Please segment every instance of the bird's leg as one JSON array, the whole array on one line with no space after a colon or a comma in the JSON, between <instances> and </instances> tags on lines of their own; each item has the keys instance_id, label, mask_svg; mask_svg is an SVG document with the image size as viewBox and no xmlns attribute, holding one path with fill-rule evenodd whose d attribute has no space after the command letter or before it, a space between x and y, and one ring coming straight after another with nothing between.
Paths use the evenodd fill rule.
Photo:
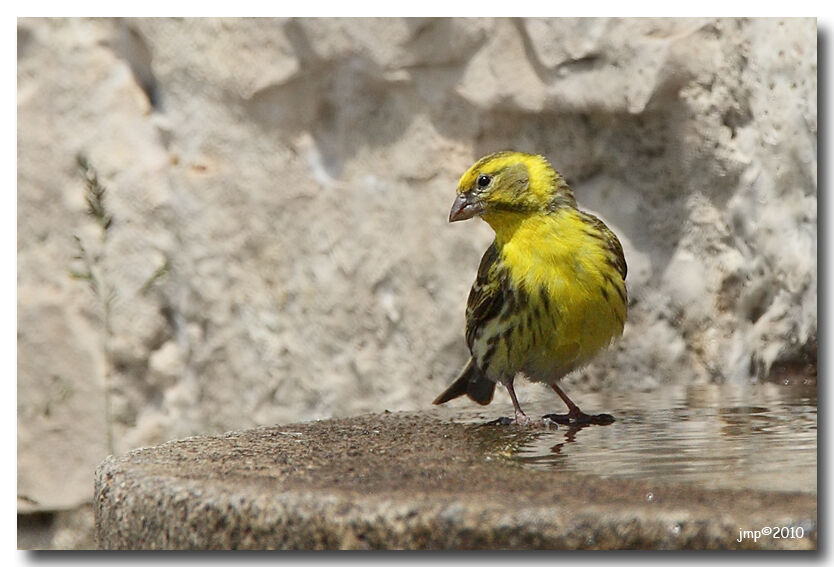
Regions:
<instances>
[{"instance_id":1,"label":"bird's leg","mask_svg":"<svg viewBox=\"0 0 834 567\"><path fill-rule=\"evenodd\" d=\"M556 383L550 385L560 397L566 405L569 411L567 415L571 418L575 419L586 415L580 409L567 395Z\"/></svg>"},{"instance_id":2,"label":"bird's leg","mask_svg":"<svg viewBox=\"0 0 834 567\"><path fill-rule=\"evenodd\" d=\"M551 428L556 426L554 422L546 419L538 420L531 418L524 413L519 404L513 385L512 380L504 384L511 398L515 412L515 420L507 417L502 417L486 423L483 425L499 425L503 426L515 424L525 426L531 426Z\"/></svg>"},{"instance_id":3,"label":"bird's leg","mask_svg":"<svg viewBox=\"0 0 834 567\"><path fill-rule=\"evenodd\" d=\"M514 390L512 379L505 384L505 385L511 398L515 412L515 422L521 425L529 425L534 421L525 414L521 408Z\"/></svg>"},{"instance_id":4,"label":"bird's leg","mask_svg":"<svg viewBox=\"0 0 834 567\"><path fill-rule=\"evenodd\" d=\"M584 425L591 424L606 425L612 423L615 419L609 414L590 415L583 412L567 395L556 383L551 384L551 386L567 406L568 410L568 414L548 414L544 417L558 423L573 425Z\"/></svg>"}]
</instances>

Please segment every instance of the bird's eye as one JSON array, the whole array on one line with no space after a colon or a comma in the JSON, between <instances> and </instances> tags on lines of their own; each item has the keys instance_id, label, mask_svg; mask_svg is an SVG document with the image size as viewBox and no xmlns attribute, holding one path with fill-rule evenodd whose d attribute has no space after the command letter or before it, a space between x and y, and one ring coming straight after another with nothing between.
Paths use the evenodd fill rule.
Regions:
<instances>
[{"instance_id":1,"label":"bird's eye","mask_svg":"<svg viewBox=\"0 0 834 567\"><path fill-rule=\"evenodd\" d=\"M482 188L488 186L491 180L491 177L487 175L480 175L477 180L477 183L478 187Z\"/></svg>"}]
</instances>

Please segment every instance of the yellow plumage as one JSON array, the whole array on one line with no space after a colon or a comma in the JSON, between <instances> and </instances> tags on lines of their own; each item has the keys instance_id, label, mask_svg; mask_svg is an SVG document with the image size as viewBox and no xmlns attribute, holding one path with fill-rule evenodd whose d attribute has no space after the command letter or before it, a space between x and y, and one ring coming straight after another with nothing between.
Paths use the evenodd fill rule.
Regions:
<instances>
[{"instance_id":1,"label":"yellow plumage","mask_svg":"<svg viewBox=\"0 0 834 567\"><path fill-rule=\"evenodd\" d=\"M464 394L482 404L490 403L496 381L506 385L516 409L516 422L530 422L519 406L512 385L515 375L522 371L530 380L549 383L570 408L566 416L549 416L559 422L609 422L611 416L587 416L558 387L557 380L588 361L622 332L626 315L626 264L618 238L598 218L578 210L571 189L543 157L515 152L502 152L483 157L462 176L449 221L481 216L495 230L495 240L484 255L468 301L466 338L472 357L456 381L434 401L439 404Z\"/></svg>"}]
</instances>

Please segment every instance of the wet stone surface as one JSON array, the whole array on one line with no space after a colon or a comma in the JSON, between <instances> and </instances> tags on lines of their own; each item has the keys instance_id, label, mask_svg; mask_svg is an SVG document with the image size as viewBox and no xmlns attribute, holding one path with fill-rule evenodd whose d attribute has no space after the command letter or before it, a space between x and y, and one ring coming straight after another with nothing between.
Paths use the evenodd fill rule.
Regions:
<instances>
[{"instance_id":1,"label":"wet stone surface","mask_svg":"<svg viewBox=\"0 0 834 567\"><path fill-rule=\"evenodd\" d=\"M615 424L582 428L534 429L515 426L483 426L487 419L500 416L501 404L476 411L444 409L419 413L386 413L189 438L107 459L97 470L95 506L98 544L111 549L707 549L815 549L817 534L816 478L795 469L767 472L744 484L744 470L759 470L757 460L733 452L734 434L740 444L780 442L781 428L774 435L762 423L768 407L721 391L701 393L702 405L672 392L654 409L588 405L588 409L621 410ZM815 398L793 396L794 405L779 396L755 399L772 405L776 416L795 415L801 424L797 432L816 430ZM786 537L743 537L741 531L787 527ZM807 459L802 449L795 449L788 461ZM671 454L675 446L685 457L651 459ZM611 402L591 397L590 404ZM808 440L797 433L797 446ZM732 412L733 407L758 409Z\"/></svg>"},{"instance_id":2,"label":"wet stone surface","mask_svg":"<svg viewBox=\"0 0 834 567\"><path fill-rule=\"evenodd\" d=\"M816 493L817 397L816 384L765 384L758 385L669 387L646 393L614 392L581 395L583 406L593 411L602 409L616 413L616 426L575 428L561 427L557 430L507 428L504 433L505 447L499 452L523 466L599 476L685 482L708 488L753 488L778 491ZM467 423L480 423L499 411L513 413L509 405L466 410L458 411L455 419ZM553 409L553 401L543 397L526 407L530 415L542 415Z\"/></svg>"}]
</instances>

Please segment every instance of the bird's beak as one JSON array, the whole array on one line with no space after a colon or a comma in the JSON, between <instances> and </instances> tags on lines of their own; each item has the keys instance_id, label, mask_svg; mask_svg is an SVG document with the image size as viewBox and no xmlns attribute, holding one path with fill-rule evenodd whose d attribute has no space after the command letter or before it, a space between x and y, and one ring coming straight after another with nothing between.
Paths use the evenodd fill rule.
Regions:
<instances>
[{"instance_id":1,"label":"bird's beak","mask_svg":"<svg viewBox=\"0 0 834 567\"><path fill-rule=\"evenodd\" d=\"M458 194L450 211L449 222L461 221L469 219L483 212L484 208L482 202L478 199L470 194Z\"/></svg>"}]
</instances>

